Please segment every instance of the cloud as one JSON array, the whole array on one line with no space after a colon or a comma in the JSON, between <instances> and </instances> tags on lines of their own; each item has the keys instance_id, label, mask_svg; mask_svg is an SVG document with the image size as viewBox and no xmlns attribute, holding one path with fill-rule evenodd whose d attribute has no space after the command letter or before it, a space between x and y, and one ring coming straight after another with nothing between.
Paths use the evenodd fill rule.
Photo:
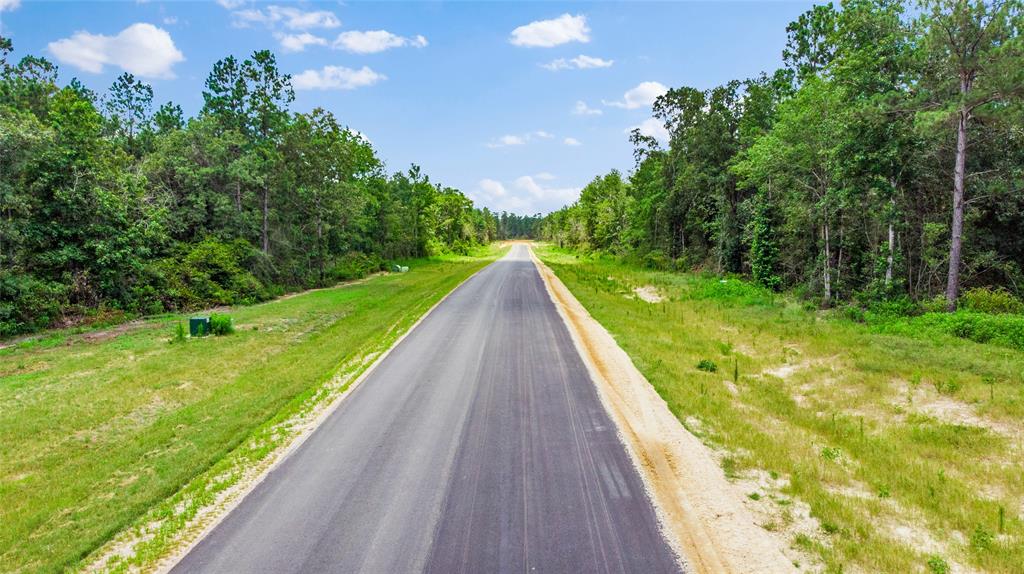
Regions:
<instances>
[{"instance_id":1,"label":"cloud","mask_svg":"<svg viewBox=\"0 0 1024 574\"><path fill-rule=\"evenodd\" d=\"M585 116L594 115L602 115L603 111L599 109L591 108L583 101L581 100L576 102L572 111L573 115L581 115Z\"/></svg>"},{"instance_id":2,"label":"cloud","mask_svg":"<svg viewBox=\"0 0 1024 574\"><path fill-rule=\"evenodd\" d=\"M582 69L605 68L612 66L614 62L613 60L605 60L600 58L583 55L570 59L560 58L545 64L541 64L541 67L553 71L557 71L567 69Z\"/></svg>"},{"instance_id":3,"label":"cloud","mask_svg":"<svg viewBox=\"0 0 1024 574\"><path fill-rule=\"evenodd\" d=\"M521 136L508 134L510 135L504 135L485 145L491 148L496 148L508 146L513 146L524 145L528 140L530 136Z\"/></svg>"},{"instance_id":4,"label":"cloud","mask_svg":"<svg viewBox=\"0 0 1024 574\"><path fill-rule=\"evenodd\" d=\"M542 130L537 130L522 135L508 134L499 137L484 145L490 148L498 148L510 146L521 146L535 139L552 139L556 136L549 132Z\"/></svg>"},{"instance_id":5,"label":"cloud","mask_svg":"<svg viewBox=\"0 0 1024 574\"><path fill-rule=\"evenodd\" d=\"M510 41L513 45L527 47L551 47L575 41L585 43L590 41L589 34L590 30L587 25L586 16L580 15L573 16L567 13L554 19L535 21L523 26L514 29L510 37Z\"/></svg>"},{"instance_id":6,"label":"cloud","mask_svg":"<svg viewBox=\"0 0 1024 574\"><path fill-rule=\"evenodd\" d=\"M275 34L285 52L295 53L304 51L307 46L316 45L327 46L327 40L307 32L297 34Z\"/></svg>"},{"instance_id":7,"label":"cloud","mask_svg":"<svg viewBox=\"0 0 1024 574\"><path fill-rule=\"evenodd\" d=\"M380 74L365 66L358 70L340 66L332 66L328 65L319 70L310 69L293 76L292 81L293 87L297 90L352 90L357 88L371 86L386 79L386 75Z\"/></svg>"},{"instance_id":8,"label":"cloud","mask_svg":"<svg viewBox=\"0 0 1024 574\"><path fill-rule=\"evenodd\" d=\"M280 24L291 30L306 30L318 28L337 28L342 24L333 12L321 10L315 11L305 11L295 7L287 6L270 5L265 10L259 9L249 9L232 12L234 26L244 28L254 24L262 24L270 28Z\"/></svg>"},{"instance_id":9,"label":"cloud","mask_svg":"<svg viewBox=\"0 0 1024 574\"><path fill-rule=\"evenodd\" d=\"M639 129L640 133L645 136L652 137L662 143L666 143L670 140L670 135L668 131L661 122L654 118L648 118L640 124L630 127L625 130L625 134L629 134L635 129Z\"/></svg>"},{"instance_id":10,"label":"cloud","mask_svg":"<svg viewBox=\"0 0 1024 574\"><path fill-rule=\"evenodd\" d=\"M174 25L178 23L178 18L174 16L167 16L162 19L162 22L166 25Z\"/></svg>"},{"instance_id":11,"label":"cloud","mask_svg":"<svg viewBox=\"0 0 1024 574\"><path fill-rule=\"evenodd\" d=\"M624 93L622 101L602 101L607 106L618 107L628 109L634 109L651 106L659 96L667 92L668 88L659 82L651 81L645 81Z\"/></svg>"},{"instance_id":12,"label":"cloud","mask_svg":"<svg viewBox=\"0 0 1024 574\"><path fill-rule=\"evenodd\" d=\"M507 196L507 191L502 183L498 181L485 178L479 182L478 186L482 192L493 198L499 198Z\"/></svg>"},{"instance_id":13,"label":"cloud","mask_svg":"<svg viewBox=\"0 0 1024 574\"><path fill-rule=\"evenodd\" d=\"M554 175L543 172L532 176L527 175L517 178L508 185L500 181L487 178L479 181L475 190L469 193L474 202L488 206L498 211L508 211L523 214L530 214L557 209L576 200L581 188L548 186L543 183L556 179Z\"/></svg>"},{"instance_id":14,"label":"cloud","mask_svg":"<svg viewBox=\"0 0 1024 574\"><path fill-rule=\"evenodd\" d=\"M0 12L8 11L12 11L16 9L20 6L20 0L0 0Z\"/></svg>"},{"instance_id":15,"label":"cloud","mask_svg":"<svg viewBox=\"0 0 1024 574\"><path fill-rule=\"evenodd\" d=\"M372 31L348 31L341 33L333 43L333 47L353 53L362 54L378 53L389 49L407 46L421 48L428 45L427 39L421 35L409 38L396 35L386 30L374 30Z\"/></svg>"},{"instance_id":16,"label":"cloud","mask_svg":"<svg viewBox=\"0 0 1024 574\"><path fill-rule=\"evenodd\" d=\"M231 10L241 7L245 2L245 0L216 0L218 4L222 7L226 9Z\"/></svg>"},{"instance_id":17,"label":"cloud","mask_svg":"<svg viewBox=\"0 0 1024 574\"><path fill-rule=\"evenodd\" d=\"M135 75L146 78L174 78L173 65L184 60L184 56L176 47L169 33L162 29L147 23L135 23L113 36L109 36L81 31L75 33L69 38L61 39L48 44L49 51L58 61L91 73L101 73L106 65L115 66Z\"/></svg>"},{"instance_id":18,"label":"cloud","mask_svg":"<svg viewBox=\"0 0 1024 574\"><path fill-rule=\"evenodd\" d=\"M570 137L566 137L563 141L564 145L571 146L579 146L583 144L578 140L574 138Z\"/></svg>"}]
</instances>

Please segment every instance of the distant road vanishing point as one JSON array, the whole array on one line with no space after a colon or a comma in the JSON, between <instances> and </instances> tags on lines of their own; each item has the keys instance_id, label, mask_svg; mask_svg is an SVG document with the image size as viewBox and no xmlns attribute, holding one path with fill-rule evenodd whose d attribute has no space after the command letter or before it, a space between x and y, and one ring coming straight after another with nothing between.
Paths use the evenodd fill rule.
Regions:
<instances>
[{"instance_id":1,"label":"distant road vanishing point","mask_svg":"<svg viewBox=\"0 0 1024 574\"><path fill-rule=\"evenodd\" d=\"M296 451L274 469L231 513L173 567L174 574L252 572L283 574L328 572L385 574L410 572L463 573L681 573L681 566L659 530L655 511L532 260L526 245L514 244L509 254L465 282L426 317Z\"/></svg>"}]
</instances>

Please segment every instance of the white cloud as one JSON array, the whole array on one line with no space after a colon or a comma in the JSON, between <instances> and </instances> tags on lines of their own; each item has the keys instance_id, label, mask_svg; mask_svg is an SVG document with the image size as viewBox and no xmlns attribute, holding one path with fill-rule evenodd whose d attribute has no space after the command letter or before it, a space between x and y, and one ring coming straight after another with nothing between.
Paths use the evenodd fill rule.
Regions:
<instances>
[{"instance_id":1,"label":"white cloud","mask_svg":"<svg viewBox=\"0 0 1024 574\"><path fill-rule=\"evenodd\" d=\"M580 189L571 187L550 187L542 183L556 178L550 173L543 172L532 176L527 175L517 178L509 185L493 179L483 179L479 181L475 190L469 193L474 202L487 206L498 211L508 211L523 214L530 214L555 210L578 199Z\"/></svg>"},{"instance_id":2,"label":"white cloud","mask_svg":"<svg viewBox=\"0 0 1024 574\"><path fill-rule=\"evenodd\" d=\"M16 9L20 6L20 0L0 0L0 12L8 11L12 11Z\"/></svg>"},{"instance_id":3,"label":"white cloud","mask_svg":"<svg viewBox=\"0 0 1024 574\"><path fill-rule=\"evenodd\" d=\"M75 33L70 37L49 43L48 49L58 61L92 73L101 73L105 65L111 65L138 76L146 78L174 78L173 65L184 60L184 56L176 47L169 33L162 29L147 23L135 23L113 36L109 36L81 31Z\"/></svg>"},{"instance_id":4,"label":"white cloud","mask_svg":"<svg viewBox=\"0 0 1024 574\"><path fill-rule=\"evenodd\" d=\"M651 106L659 96L667 92L668 88L659 82L651 81L645 81L624 93L622 101L604 101L603 103L608 106L618 107L628 109L634 109Z\"/></svg>"},{"instance_id":5,"label":"white cloud","mask_svg":"<svg viewBox=\"0 0 1024 574\"><path fill-rule=\"evenodd\" d=\"M340 34L335 41L333 47L357 54L366 54L382 52L389 49L407 46L421 48L428 45L427 39L421 35L409 38L396 35L386 30L374 30L372 31L347 31Z\"/></svg>"},{"instance_id":6,"label":"white cloud","mask_svg":"<svg viewBox=\"0 0 1024 574\"><path fill-rule=\"evenodd\" d=\"M666 143L670 140L670 135L668 131L661 122L654 118L648 118L640 124L630 127L625 130L625 134L630 134L634 129L638 129L642 135L652 137L662 143Z\"/></svg>"},{"instance_id":7,"label":"white cloud","mask_svg":"<svg viewBox=\"0 0 1024 574\"><path fill-rule=\"evenodd\" d=\"M553 71L568 69L581 69L604 68L612 66L614 62L613 60L605 60L600 58L583 55L570 59L560 58L545 64L541 64L541 67Z\"/></svg>"},{"instance_id":8,"label":"white cloud","mask_svg":"<svg viewBox=\"0 0 1024 574\"><path fill-rule=\"evenodd\" d=\"M575 41L586 43L590 40L589 34L590 30L587 25L586 16L582 15L573 16L566 13L554 19L535 21L523 26L514 29L509 40L514 45L528 47L551 47Z\"/></svg>"},{"instance_id":9,"label":"white cloud","mask_svg":"<svg viewBox=\"0 0 1024 574\"><path fill-rule=\"evenodd\" d=\"M319 70L310 69L293 76L292 83L296 90L350 90L362 87L372 86L380 81L387 79L385 75L380 74L365 66L358 70L337 66L326 66Z\"/></svg>"},{"instance_id":10,"label":"white cloud","mask_svg":"<svg viewBox=\"0 0 1024 574\"><path fill-rule=\"evenodd\" d=\"M218 4L222 7L226 9L231 10L241 7L245 2L245 0L216 0Z\"/></svg>"},{"instance_id":11,"label":"white cloud","mask_svg":"<svg viewBox=\"0 0 1024 574\"><path fill-rule=\"evenodd\" d=\"M478 186L482 192L493 198L499 198L507 196L507 191L501 182L491 179L487 179L485 178L479 182Z\"/></svg>"},{"instance_id":12,"label":"white cloud","mask_svg":"<svg viewBox=\"0 0 1024 574\"><path fill-rule=\"evenodd\" d=\"M585 102L581 100L576 102L572 112L575 115L581 115L585 116L590 115L602 115L603 111L599 109L591 108Z\"/></svg>"},{"instance_id":13,"label":"white cloud","mask_svg":"<svg viewBox=\"0 0 1024 574\"><path fill-rule=\"evenodd\" d=\"M487 147L496 148L500 147L524 145L528 141L529 136L510 135L504 135L487 144Z\"/></svg>"},{"instance_id":14,"label":"white cloud","mask_svg":"<svg viewBox=\"0 0 1024 574\"><path fill-rule=\"evenodd\" d=\"M275 34L285 52L301 52L305 50L307 46L316 45L327 46L327 40L307 32L297 34Z\"/></svg>"},{"instance_id":15,"label":"white cloud","mask_svg":"<svg viewBox=\"0 0 1024 574\"><path fill-rule=\"evenodd\" d=\"M333 12L321 10L315 11L305 11L295 7L287 6L270 5L265 10L259 9L248 9L233 12L233 25L237 27L247 27L253 24L261 24L273 28L279 23L291 30L305 30L317 28L337 28L342 24Z\"/></svg>"},{"instance_id":16,"label":"white cloud","mask_svg":"<svg viewBox=\"0 0 1024 574\"><path fill-rule=\"evenodd\" d=\"M490 148L498 148L510 146L520 146L536 139L554 139L555 135L544 130L538 130L520 135L514 134L506 134L495 139L485 145Z\"/></svg>"},{"instance_id":17,"label":"white cloud","mask_svg":"<svg viewBox=\"0 0 1024 574\"><path fill-rule=\"evenodd\" d=\"M178 18L174 16L167 16L162 19L162 22L166 25L174 25L178 23Z\"/></svg>"},{"instance_id":18,"label":"white cloud","mask_svg":"<svg viewBox=\"0 0 1024 574\"><path fill-rule=\"evenodd\" d=\"M563 141L564 145L571 146L579 146L583 144L578 140L574 138L570 137L566 137Z\"/></svg>"}]
</instances>

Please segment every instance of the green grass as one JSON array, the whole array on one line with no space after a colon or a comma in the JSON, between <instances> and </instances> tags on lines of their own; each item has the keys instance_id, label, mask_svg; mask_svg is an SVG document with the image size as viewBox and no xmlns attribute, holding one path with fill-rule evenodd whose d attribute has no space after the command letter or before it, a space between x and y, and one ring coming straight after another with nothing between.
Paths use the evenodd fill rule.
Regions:
<instances>
[{"instance_id":1,"label":"green grass","mask_svg":"<svg viewBox=\"0 0 1024 574\"><path fill-rule=\"evenodd\" d=\"M759 492L748 501L776 517L762 525L786 534L791 545L811 555L825 571L933 572L958 562L969 571L1024 573L1024 352L998 345L975 343L937 329L886 331L804 307L801 303L735 279L649 271L601 257L579 257L547 246L537 251L595 318L609 330L682 422L720 455L724 472L739 482L747 475L784 478L778 492ZM655 286L667 301L651 304L632 296L634 287ZM800 531L796 504L810 505L812 532Z\"/></svg>"},{"instance_id":2,"label":"green grass","mask_svg":"<svg viewBox=\"0 0 1024 574\"><path fill-rule=\"evenodd\" d=\"M152 515L164 520L161 533L142 550L139 560L152 559L163 550L188 517L177 511L183 508L192 513L218 491L231 484L224 471L235 480L241 459L253 464L288 438L274 425L326 398L325 385L345 369L352 374L366 367L356 359L385 349L444 294L499 254L496 246L473 256L410 261L411 272L380 276L361 283L316 291L259 305L231 309L235 332L229 336L175 341L181 316L167 316L108 333L51 332L0 351L0 572L53 572L76 568L90 554L121 531Z\"/></svg>"}]
</instances>

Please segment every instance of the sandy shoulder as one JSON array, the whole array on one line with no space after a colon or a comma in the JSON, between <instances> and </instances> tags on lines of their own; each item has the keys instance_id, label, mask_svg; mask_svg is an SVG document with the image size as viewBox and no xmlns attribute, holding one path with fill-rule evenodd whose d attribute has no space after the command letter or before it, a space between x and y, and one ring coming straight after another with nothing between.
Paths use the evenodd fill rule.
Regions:
<instances>
[{"instance_id":1,"label":"sandy shoulder","mask_svg":"<svg viewBox=\"0 0 1024 574\"><path fill-rule=\"evenodd\" d=\"M616 425L630 455L637 467L654 502L666 536L692 571L704 573L787 573L797 571L783 553L784 542L758 526L743 502L741 493L729 483L707 447L688 432L606 329L593 318L551 270L536 258L531 248L531 256L597 387L602 401Z\"/></svg>"}]
</instances>

